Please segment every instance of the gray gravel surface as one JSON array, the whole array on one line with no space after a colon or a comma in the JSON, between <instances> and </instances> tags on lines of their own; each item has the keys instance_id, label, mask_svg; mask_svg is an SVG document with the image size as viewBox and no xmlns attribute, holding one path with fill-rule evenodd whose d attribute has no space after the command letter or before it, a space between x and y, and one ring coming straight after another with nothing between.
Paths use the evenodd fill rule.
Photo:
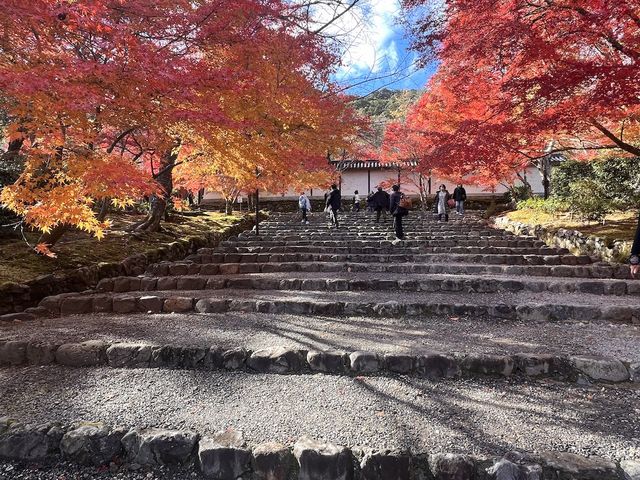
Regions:
<instances>
[{"instance_id":1,"label":"gray gravel surface","mask_svg":"<svg viewBox=\"0 0 640 480\"><path fill-rule=\"evenodd\" d=\"M40 464L29 464L0 461L0 480L90 480L99 479L122 480L178 480L201 479L202 477L195 467L161 467L153 469L143 468L131 470L128 465L112 465L108 467L84 467L68 462L60 462Z\"/></svg>"},{"instance_id":2,"label":"gray gravel surface","mask_svg":"<svg viewBox=\"0 0 640 480\"><path fill-rule=\"evenodd\" d=\"M55 420L67 423L74 421L102 421L114 425L188 429L208 434L230 427L241 430L250 444L273 440L289 445L302 435L350 446L408 448L415 452L453 452L494 455L515 449L530 451L555 450L612 458L640 458L640 393L637 386L587 388L548 381L532 381L520 379L478 379L434 382L413 378L346 377L321 375L292 376L169 370L69 369L53 367L0 369L0 414L35 423Z\"/></svg>"},{"instance_id":3,"label":"gray gravel surface","mask_svg":"<svg viewBox=\"0 0 640 480\"><path fill-rule=\"evenodd\" d=\"M17 322L0 326L0 340L36 340L54 343L74 342L99 339L111 342L139 342L157 345L168 344L231 347L241 346L251 350L269 347L282 346L324 350L335 349L350 351L361 349L382 352L396 352L430 350L449 352L477 352L502 354L528 352L563 354L589 354L610 356L629 361L640 361L640 326L634 325L595 323L529 323L505 321L484 321L454 317L410 319L372 318L363 317L344 318L229 312L224 314L145 314L129 315L97 314L46 319L23 323Z\"/></svg>"}]
</instances>

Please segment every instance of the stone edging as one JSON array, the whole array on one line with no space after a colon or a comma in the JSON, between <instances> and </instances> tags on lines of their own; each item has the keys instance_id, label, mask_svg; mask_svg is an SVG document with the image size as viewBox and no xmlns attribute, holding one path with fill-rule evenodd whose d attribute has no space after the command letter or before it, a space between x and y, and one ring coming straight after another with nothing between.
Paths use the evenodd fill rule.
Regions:
<instances>
[{"instance_id":1,"label":"stone edging","mask_svg":"<svg viewBox=\"0 0 640 480\"><path fill-rule=\"evenodd\" d=\"M79 292L95 286L103 278L125 275L142 275L148 265L164 260L179 260L203 247L215 246L220 242L247 229L252 225L253 221L249 216L222 232L210 232L200 236L193 236L186 239L176 241L154 250L141 254L132 255L119 262L103 262L66 272L62 274L50 274L37 277L22 284L11 282L3 283L0 287L0 314L19 312L34 306L45 297L67 292Z\"/></svg>"},{"instance_id":2,"label":"stone edging","mask_svg":"<svg viewBox=\"0 0 640 480\"><path fill-rule=\"evenodd\" d=\"M640 382L640 362L631 363L612 358L593 356L565 356L523 353L511 355L444 353L433 352L417 354L407 353L392 353L380 354L364 351L345 352L339 351L313 351L281 347L251 351L240 347L227 349L223 348L168 345L159 346L129 343L110 343L96 340L78 343L54 344L36 341L9 341L0 343L0 365L16 366L57 364L70 367L157 368L220 370L244 370L250 372L278 374L307 374L322 373L344 375L393 375L398 374L413 375L434 380L445 378L487 376L508 377L515 374L532 377L546 376L566 381L591 382Z\"/></svg>"},{"instance_id":3,"label":"stone edging","mask_svg":"<svg viewBox=\"0 0 640 480\"><path fill-rule=\"evenodd\" d=\"M610 242L600 236L586 235L576 230L560 229L556 231L548 229L541 225L534 225L513 221L506 216L493 218L493 224L497 228L511 232L517 235L534 235L551 247L565 248L576 254L589 255L607 262L623 262L627 260L631 247L632 241L616 241L610 246Z\"/></svg>"},{"instance_id":4,"label":"stone edging","mask_svg":"<svg viewBox=\"0 0 640 480\"><path fill-rule=\"evenodd\" d=\"M585 457L570 453L544 452L533 454L512 451L503 456L485 457L457 454L433 453L418 453L396 450L374 450L370 448L349 448L313 440L307 437L299 438L292 447L273 442L252 446L247 445L241 432L231 429L208 436L191 431L170 430L154 428L132 428L110 427L100 423L76 423L68 426L52 423L36 426L26 426L5 417L0 419L0 459L27 462L64 460L78 464L96 467L110 465L119 468L123 461L132 468L180 465L197 466L203 478L220 479L258 479L285 480L289 479L382 480L418 478L441 480L508 479L533 478L541 480L571 479L578 480L619 480L636 479L640 468L640 461L631 459L615 462L599 457Z\"/></svg>"}]
</instances>

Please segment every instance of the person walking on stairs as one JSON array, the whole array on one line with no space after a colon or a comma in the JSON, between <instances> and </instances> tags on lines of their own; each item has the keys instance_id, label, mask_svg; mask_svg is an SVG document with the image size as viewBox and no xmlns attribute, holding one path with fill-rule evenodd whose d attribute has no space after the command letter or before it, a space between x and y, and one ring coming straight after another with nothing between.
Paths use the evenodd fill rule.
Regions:
<instances>
[{"instance_id":1,"label":"person walking on stairs","mask_svg":"<svg viewBox=\"0 0 640 480\"><path fill-rule=\"evenodd\" d=\"M444 184L442 184L435 198L435 207L434 209L438 216L439 221L442 221L443 217L446 222L449 218L448 213L448 203L451 198L451 196Z\"/></svg>"},{"instance_id":2,"label":"person walking on stairs","mask_svg":"<svg viewBox=\"0 0 640 480\"><path fill-rule=\"evenodd\" d=\"M402 217L408 215L408 210L401 205L404 195L400 190L399 185L393 185L392 189L393 193L390 195L389 208L394 220L394 227L395 235L398 240L404 239L404 234L402 222Z\"/></svg>"},{"instance_id":3,"label":"person walking on stairs","mask_svg":"<svg viewBox=\"0 0 640 480\"><path fill-rule=\"evenodd\" d=\"M382 187L378 186L377 191L372 197L372 204L373 208L376 212L376 222L379 223L381 215L384 211L385 215L386 220L386 212L390 205L390 195L382 189Z\"/></svg>"},{"instance_id":4,"label":"person walking on stairs","mask_svg":"<svg viewBox=\"0 0 640 480\"><path fill-rule=\"evenodd\" d=\"M464 203L466 200L466 191L462 185L463 184L458 184L453 193L453 200L455 201L456 215L464 215Z\"/></svg>"},{"instance_id":5,"label":"person walking on stairs","mask_svg":"<svg viewBox=\"0 0 640 480\"><path fill-rule=\"evenodd\" d=\"M360 210L360 196L358 190L355 190L353 200L353 211L355 212L359 212Z\"/></svg>"},{"instance_id":6,"label":"person walking on stairs","mask_svg":"<svg viewBox=\"0 0 640 480\"><path fill-rule=\"evenodd\" d=\"M302 223L309 224L307 213L311 211L311 204L309 199L303 191L299 198L299 208L302 213Z\"/></svg>"},{"instance_id":7,"label":"person walking on stairs","mask_svg":"<svg viewBox=\"0 0 640 480\"><path fill-rule=\"evenodd\" d=\"M336 185L332 183L330 192L326 199L326 209L329 210L332 225L334 225L336 229L339 228L339 225L337 213L341 206L341 194Z\"/></svg>"}]
</instances>

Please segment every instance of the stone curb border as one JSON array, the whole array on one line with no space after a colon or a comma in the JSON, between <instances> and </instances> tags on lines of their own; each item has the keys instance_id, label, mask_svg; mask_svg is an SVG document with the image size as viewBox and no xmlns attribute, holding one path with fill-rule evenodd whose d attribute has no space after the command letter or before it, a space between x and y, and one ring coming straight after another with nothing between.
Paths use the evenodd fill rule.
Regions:
<instances>
[{"instance_id":1,"label":"stone curb border","mask_svg":"<svg viewBox=\"0 0 640 480\"><path fill-rule=\"evenodd\" d=\"M616 241L609 247L610 242L600 236L586 235L578 231L566 229L551 230L539 224L534 225L513 221L505 216L494 218L493 223L496 228L519 235L525 235L534 236L541 240L551 247L564 248L580 254L594 256L606 261L618 263L627 259L632 242L628 241Z\"/></svg>"},{"instance_id":2,"label":"stone curb border","mask_svg":"<svg viewBox=\"0 0 640 480\"><path fill-rule=\"evenodd\" d=\"M180 269L175 267L171 270L185 272L177 277L172 276L116 277L101 280L96 287L97 291L106 293L111 292L120 293L141 291L250 289L255 290L341 291L383 291L465 293L539 292L566 293L584 293L600 295L630 296L640 296L640 282L608 279L574 279L570 281L546 281L541 279L479 278L444 278L422 279L375 279L305 278L222 278L228 269L223 266L214 266L197 275L186 275L189 266L182 264ZM245 264L244 273L260 273L260 264Z\"/></svg>"},{"instance_id":3,"label":"stone curb border","mask_svg":"<svg viewBox=\"0 0 640 480\"><path fill-rule=\"evenodd\" d=\"M508 377L514 374L531 377L552 377L563 381L620 383L625 382L640 382L640 362L625 362L612 358L597 356L565 356L523 353L509 355L426 352L417 354L405 353L391 353L381 354L364 351L319 351L280 347L251 351L240 347L230 348L165 345L161 346L133 343L112 343L95 340L79 343L54 344L36 341L9 341L0 343L0 366L42 365L55 364L71 367L156 368L217 370L241 370L258 373L283 374L312 374L319 373L343 375L414 375L432 380L482 376Z\"/></svg>"},{"instance_id":4,"label":"stone curb border","mask_svg":"<svg viewBox=\"0 0 640 480\"><path fill-rule=\"evenodd\" d=\"M349 448L302 437L291 447L273 442L248 447L241 432L230 429L206 437L195 432L152 428L132 428L110 427L100 423L78 423L66 426L54 423L35 426L26 426L5 417L0 419L0 458L21 462L49 461L61 458L74 463L95 467L126 462L131 468L183 465L197 466L202 476L207 479L284 480L295 478L302 480L489 480L493 479L508 480L526 479L551 480L563 479L580 480L636 480L640 471L640 460L626 460L615 462L599 457L586 457L570 453L545 452L531 454L513 451L501 456L486 458L468 455L438 453L432 454L393 450L375 450L368 448Z\"/></svg>"},{"instance_id":5,"label":"stone curb border","mask_svg":"<svg viewBox=\"0 0 640 480\"><path fill-rule=\"evenodd\" d=\"M68 292L79 292L96 285L100 279L123 275L136 275L143 274L147 266L162 260L176 260L183 259L188 255L204 247L214 246L227 239L244 231L254 223L250 217L246 217L223 232L209 233L199 236L194 236L170 243L163 247L141 254L132 255L119 262L104 262L70 271L62 275L50 274L41 276L22 284L11 282L4 283L0 288L0 314L5 314L23 311L35 305L46 296Z\"/></svg>"},{"instance_id":6,"label":"stone curb border","mask_svg":"<svg viewBox=\"0 0 640 480\"><path fill-rule=\"evenodd\" d=\"M27 321L42 317L77 314L98 313L203 313L224 313L228 311L254 313L345 316L364 316L391 318L450 315L468 317L490 317L508 320L534 322L563 321L570 319L579 319L583 321L602 321L633 324L640 323L640 307L548 304L509 305L505 304L489 305L431 303L427 301L416 303L404 303L393 301L378 303L302 301L294 300L234 300L229 298L178 296L163 297L144 294L133 295L108 293L102 294L91 292L83 295L73 294L63 294L44 298L37 307L29 309L23 313L11 314L0 316L0 321Z\"/></svg>"}]
</instances>

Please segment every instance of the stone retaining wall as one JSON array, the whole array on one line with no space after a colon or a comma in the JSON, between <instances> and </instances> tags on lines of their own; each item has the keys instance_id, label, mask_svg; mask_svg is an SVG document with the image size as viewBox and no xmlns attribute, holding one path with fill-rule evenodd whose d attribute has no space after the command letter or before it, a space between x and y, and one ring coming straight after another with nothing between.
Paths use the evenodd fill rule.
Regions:
<instances>
[{"instance_id":1,"label":"stone retaining wall","mask_svg":"<svg viewBox=\"0 0 640 480\"><path fill-rule=\"evenodd\" d=\"M23 311L27 308L37 305L40 300L48 296L68 292L80 292L96 286L99 281L104 278L126 275L138 275L143 273L148 265L165 260L180 260L204 247L214 247L220 242L249 228L254 220L248 217L221 233L213 232L176 241L146 253L130 256L119 262L104 262L59 274L51 274L38 277L23 284L8 282L0 285L0 314L4 314Z\"/></svg>"},{"instance_id":2,"label":"stone retaining wall","mask_svg":"<svg viewBox=\"0 0 640 480\"><path fill-rule=\"evenodd\" d=\"M504 215L493 220L496 227L513 233L517 235L534 235L551 247L565 248L576 254L593 256L607 262L625 262L628 258L632 243L628 241L619 241L611 242L603 238L591 235L586 235L578 231L565 229L551 230L539 225L532 225L514 221Z\"/></svg>"},{"instance_id":3,"label":"stone retaining wall","mask_svg":"<svg viewBox=\"0 0 640 480\"><path fill-rule=\"evenodd\" d=\"M72 367L157 368L220 370L244 370L250 372L280 374L312 374L319 373L343 375L413 375L432 380L484 376L507 377L514 375L533 377L551 377L563 381L577 381L584 384L592 382L640 382L640 362L630 363L613 358L593 356L562 356L547 354L522 353L513 355L442 353L393 353L381 354L365 351L344 352L340 351L312 351L281 347L251 351L240 347L224 349L215 347L167 345L159 346L130 343L110 343L96 340L79 343L53 344L31 340L0 342L0 366L40 365L57 364Z\"/></svg>"},{"instance_id":4,"label":"stone retaining wall","mask_svg":"<svg viewBox=\"0 0 640 480\"><path fill-rule=\"evenodd\" d=\"M369 448L347 447L316 441L307 437L299 438L292 447L273 442L248 446L241 432L231 429L210 435L202 435L196 432L153 428L115 428L99 423L51 424L27 426L5 417L0 419L0 459L33 463L60 460L95 467L108 466L116 470L124 466L136 469L141 467L156 468L163 466L188 465L197 467L202 476L207 479L332 480L407 480L411 479L440 480L513 480L526 479L549 480L636 480L640 471L640 460L628 459L617 462L599 457L585 457L570 453L544 452L533 454L511 451L502 456L488 457L441 453L419 453L395 450L376 450Z\"/></svg>"}]
</instances>

